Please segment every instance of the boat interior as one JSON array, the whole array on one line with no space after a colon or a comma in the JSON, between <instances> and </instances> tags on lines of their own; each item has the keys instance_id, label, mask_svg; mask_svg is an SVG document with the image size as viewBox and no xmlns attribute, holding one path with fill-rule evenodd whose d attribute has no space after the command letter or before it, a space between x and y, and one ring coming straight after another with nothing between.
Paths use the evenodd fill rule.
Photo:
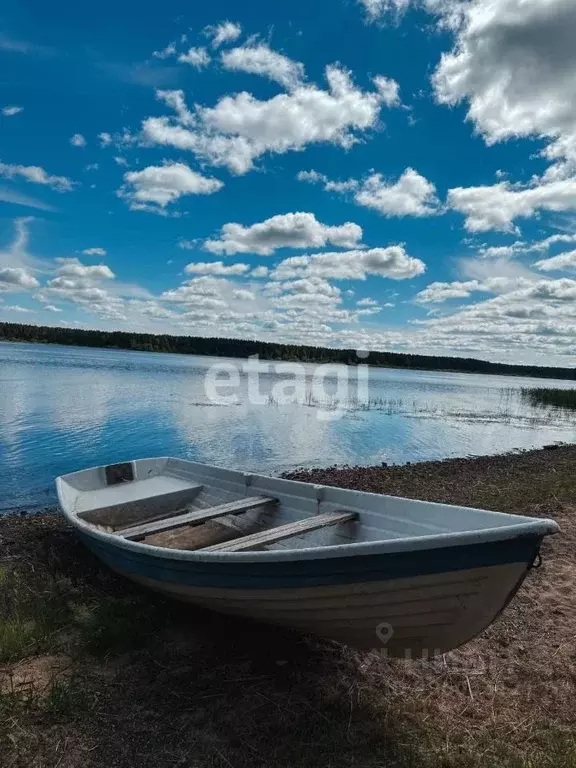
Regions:
<instances>
[{"instance_id":1,"label":"boat interior","mask_svg":"<svg viewBox=\"0 0 576 768\"><path fill-rule=\"evenodd\" d=\"M318 547L487 529L519 524L516 516L371 494L350 490L295 482L219 468L172 458L139 460L89 469L63 476L57 480L59 499L64 511L99 530L133 541L172 549L234 552Z\"/></svg>"}]
</instances>

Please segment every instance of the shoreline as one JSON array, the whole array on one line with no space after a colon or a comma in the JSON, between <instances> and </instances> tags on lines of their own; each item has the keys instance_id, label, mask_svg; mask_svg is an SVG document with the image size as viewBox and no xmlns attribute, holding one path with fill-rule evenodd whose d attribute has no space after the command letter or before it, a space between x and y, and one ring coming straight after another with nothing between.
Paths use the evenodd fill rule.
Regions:
<instances>
[{"instance_id":1,"label":"shoreline","mask_svg":"<svg viewBox=\"0 0 576 768\"><path fill-rule=\"evenodd\" d=\"M543 543L543 567L532 571L507 609L486 632L462 648L431 661L404 662L267 626L170 603L113 575L81 545L60 515L50 513L0 516L0 749L9 766L56 765L60 768L142 768L175 765L203 768L267 768L271 765L299 768L329 765L333 768L437 768L573 768L576 764L576 659L574 655L576 624L576 444L556 448L404 465L297 470L285 476L328 484L557 519L562 532Z\"/></svg>"},{"instance_id":2,"label":"shoreline","mask_svg":"<svg viewBox=\"0 0 576 768\"><path fill-rule=\"evenodd\" d=\"M537 486L539 475L546 474L560 464L567 473L572 462L576 468L576 444L561 443L533 449L520 449L500 454L458 457L401 464L359 465L335 465L323 468L300 468L281 474L284 478L323 485L330 485L376 493L464 506L481 507L478 501L479 495L488 510L527 513L524 509L531 496L529 487L521 488L527 475L532 475ZM479 493L479 486L488 482L495 492L486 499L485 493ZM540 491L536 491L533 500L540 499Z\"/></svg>"},{"instance_id":3,"label":"shoreline","mask_svg":"<svg viewBox=\"0 0 576 768\"><path fill-rule=\"evenodd\" d=\"M369 351L241 339L226 339L215 337L200 337L118 331L103 331L0 322L0 342L68 346L90 349L107 349L204 356L225 357L233 359L246 359L254 356L272 362L296 362L318 364L341 364L353 366L364 364L377 368L431 372L474 373L489 375L503 375L572 381L576 380L576 369L572 367L533 365L495 362L478 358L467 358L450 355L428 355L378 350ZM91 339L94 343L81 343Z\"/></svg>"},{"instance_id":4,"label":"shoreline","mask_svg":"<svg viewBox=\"0 0 576 768\"><path fill-rule=\"evenodd\" d=\"M385 462L372 465L334 465L326 467L300 467L270 475L305 482L362 490L370 492L430 501L441 501L434 495L440 491L439 478L446 479L452 470L476 475L484 473L496 474L501 478L503 472L508 472L516 466L520 457L537 464L546 463L553 451L575 450L574 459L576 463L576 443L555 443L539 448L515 449L506 453L477 455L418 461L408 461L403 464L390 464ZM0 509L0 520L5 517L26 517L59 514L58 501L54 497L54 503L33 505L21 505L17 507ZM444 486L443 503L456 503L452 498L467 498L457 503L464 506L474 506L471 499L458 494L457 484ZM430 481L435 472L437 483Z\"/></svg>"},{"instance_id":5,"label":"shoreline","mask_svg":"<svg viewBox=\"0 0 576 768\"><path fill-rule=\"evenodd\" d=\"M358 365L364 364L371 368L386 370L395 370L426 373L448 373L493 376L503 376L517 378L532 378L540 380L565 381L576 381L576 374L571 378L561 376L557 377L519 372L493 372L466 370L448 367L428 368L408 367L399 365L371 363L361 359L358 363L347 362L339 364L354 368ZM192 357L210 357L235 360L241 360L246 359L238 356L219 355L215 352L209 353L188 353L184 352L128 348L117 346L95 346L76 344L69 344L61 342L53 341L0 338L0 343L64 347L76 348L90 350L98 349L100 350L121 351L129 353L143 353ZM280 357L274 358L261 357L258 362L273 364L278 363L293 362L313 365L334 364L330 361L308 360L296 356L284 358ZM495 363L495 365L507 365L503 363Z\"/></svg>"}]
</instances>

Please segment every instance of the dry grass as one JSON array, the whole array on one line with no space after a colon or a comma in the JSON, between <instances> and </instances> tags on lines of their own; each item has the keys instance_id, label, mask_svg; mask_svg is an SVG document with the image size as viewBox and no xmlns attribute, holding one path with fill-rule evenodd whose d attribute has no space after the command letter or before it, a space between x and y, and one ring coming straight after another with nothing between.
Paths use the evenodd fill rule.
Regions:
<instances>
[{"instance_id":1,"label":"dry grass","mask_svg":"<svg viewBox=\"0 0 576 768\"><path fill-rule=\"evenodd\" d=\"M389 661L327 642L171 604L137 590L98 566L56 516L10 518L0 521L0 565L3 575L0 603L0 649L4 662L0 698L0 763L4 767L162 768L172 766L259 768L266 766L352 768L576 768L576 564L575 477L576 447L513 456L415 465L411 467L331 470L305 476L315 481L556 517L564 531L544 546L544 567L532 573L507 611L483 636L456 652L429 663Z\"/></svg>"}]
</instances>

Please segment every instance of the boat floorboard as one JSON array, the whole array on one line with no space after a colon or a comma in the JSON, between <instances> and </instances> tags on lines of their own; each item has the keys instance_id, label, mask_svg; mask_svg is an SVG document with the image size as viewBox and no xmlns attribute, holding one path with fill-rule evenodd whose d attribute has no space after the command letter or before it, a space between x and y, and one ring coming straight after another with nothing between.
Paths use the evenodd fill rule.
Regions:
<instances>
[{"instance_id":1,"label":"boat floorboard","mask_svg":"<svg viewBox=\"0 0 576 768\"><path fill-rule=\"evenodd\" d=\"M278 500L274 498L265 496L254 496L235 500L227 503L201 510L195 509L191 511L181 513L165 519L135 526L118 531L118 535L129 540L136 541L144 538L149 535L167 531L193 524L202 523L232 514L238 514L270 504L277 504Z\"/></svg>"},{"instance_id":2,"label":"boat floorboard","mask_svg":"<svg viewBox=\"0 0 576 768\"><path fill-rule=\"evenodd\" d=\"M340 523L347 522L357 519L359 513L347 511L326 513L255 533L236 539L231 542L226 542L207 547L201 550L205 552L223 551L234 552L248 551L288 538L298 536L308 531L312 531Z\"/></svg>"}]
</instances>

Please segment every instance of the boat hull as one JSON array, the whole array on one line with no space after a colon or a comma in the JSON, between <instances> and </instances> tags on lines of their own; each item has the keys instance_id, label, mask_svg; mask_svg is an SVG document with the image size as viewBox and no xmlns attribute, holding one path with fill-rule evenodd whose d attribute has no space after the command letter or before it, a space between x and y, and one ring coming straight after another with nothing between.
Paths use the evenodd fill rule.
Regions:
<instances>
[{"instance_id":1,"label":"boat hull","mask_svg":"<svg viewBox=\"0 0 576 768\"><path fill-rule=\"evenodd\" d=\"M163 557L155 552L139 552L118 548L89 535L81 534L84 541L102 561L127 578L172 598L226 613L284 626L366 649L377 649L387 655L408 658L428 658L464 644L485 629L503 609L519 587L538 552L542 537L526 536L504 541L447 547L409 553L391 553L269 563L241 562L215 563Z\"/></svg>"}]
</instances>

